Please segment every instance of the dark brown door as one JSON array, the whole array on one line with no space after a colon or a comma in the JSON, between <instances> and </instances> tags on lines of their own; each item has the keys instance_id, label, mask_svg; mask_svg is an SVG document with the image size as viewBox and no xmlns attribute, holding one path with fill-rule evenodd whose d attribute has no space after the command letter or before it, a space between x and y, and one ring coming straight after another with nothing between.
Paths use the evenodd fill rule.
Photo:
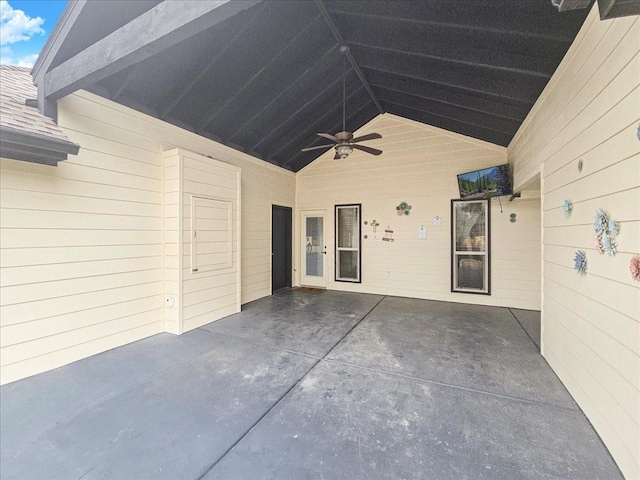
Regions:
<instances>
[{"instance_id":1,"label":"dark brown door","mask_svg":"<svg viewBox=\"0 0 640 480\"><path fill-rule=\"evenodd\" d=\"M273 205L272 208L272 293L292 286L292 208Z\"/></svg>"}]
</instances>

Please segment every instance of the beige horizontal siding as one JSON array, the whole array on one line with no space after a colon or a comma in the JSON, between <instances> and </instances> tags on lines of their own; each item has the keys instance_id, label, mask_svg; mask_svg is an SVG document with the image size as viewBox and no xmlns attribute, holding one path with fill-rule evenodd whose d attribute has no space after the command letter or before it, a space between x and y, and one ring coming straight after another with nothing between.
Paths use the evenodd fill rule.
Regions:
<instances>
[{"instance_id":1,"label":"beige horizontal siding","mask_svg":"<svg viewBox=\"0 0 640 480\"><path fill-rule=\"evenodd\" d=\"M174 292L178 297L181 274L177 232L163 231L163 221L179 223L178 164L163 163L163 152L178 147L243 168L242 218L249 219L242 227L249 240L241 245L248 262L242 268L242 303L270 294L270 225L271 203L292 206L295 200L295 174L87 92L78 92L59 101L58 122L70 138L81 145L80 153L54 167L0 159L0 349L0 381L4 384L165 330L177 332L177 310L163 309L165 294ZM195 191L205 192L207 185L225 173L201 164L187 175ZM214 309L194 297L193 324L205 322ZM185 288L185 295L196 295L207 288L197 282ZM224 300L215 315L227 314L230 304Z\"/></svg>"},{"instance_id":2,"label":"beige horizontal siding","mask_svg":"<svg viewBox=\"0 0 640 480\"><path fill-rule=\"evenodd\" d=\"M630 277L629 264L632 256L640 254L640 143L636 134L640 121L640 21L637 16L600 22L595 6L556 73L508 148L510 161L515 165L516 184L541 172L543 204L543 353L591 421L627 478L640 478L640 284ZM617 256L599 254L595 248L593 222L596 208L603 208L609 216L621 222ZM587 275L582 277L575 273L573 257L578 249L587 254ZM573 212L567 217L561 209L565 198L573 203ZM577 169L578 159L583 161L582 172Z\"/></svg>"},{"instance_id":3,"label":"beige horizontal siding","mask_svg":"<svg viewBox=\"0 0 640 480\"><path fill-rule=\"evenodd\" d=\"M334 161L331 151L298 173L296 210L326 209L327 221L329 288L345 290L471 303L509 306L530 309L540 309L540 204L538 199L517 199L510 204L507 198L502 199L502 211L498 200L492 200L491 296L451 293L450 278L451 263L450 200L459 196L456 174L505 163L507 156L505 148L414 122L386 113L373 121L361 133L378 132L384 138L367 143L384 151L378 158L356 151L343 161ZM370 237L362 243L362 284L333 282L333 226L334 204L362 203L362 221L377 220L380 224L376 235L370 226L363 226L363 233ZM382 237L387 226L394 230L394 243L381 242L376 247L372 240L374 236ZM395 207L403 200L413 206L409 216L397 217ZM418 230L422 225L427 231L427 240L418 240ZM433 227L432 219L436 216L443 218L442 227ZM510 223L509 213L517 213L517 223ZM391 272L391 278L385 278L385 272Z\"/></svg>"},{"instance_id":4,"label":"beige horizontal siding","mask_svg":"<svg viewBox=\"0 0 640 480\"><path fill-rule=\"evenodd\" d=\"M161 243L160 239L161 213L158 207L160 180L159 164L137 162L122 158L105 168L101 163L111 156L91 143L94 138L89 136L81 152L55 168L1 159L0 192L2 201L0 207L0 296L1 382L5 383L37 372L54 368L92 353L160 332L159 309Z\"/></svg>"},{"instance_id":5,"label":"beige horizontal siding","mask_svg":"<svg viewBox=\"0 0 640 480\"><path fill-rule=\"evenodd\" d=\"M238 248L238 241L241 237L239 226L240 220L240 183L242 176L239 168L200 156L185 153L180 156L182 164L181 193L183 212L181 226L183 247L181 264L182 272L181 314L182 318L181 331L187 331L239 311L240 307L240 283L238 274L241 263ZM201 240L225 243L231 236L231 265L208 271L200 267L198 272L192 272L192 207L195 197L208 198L227 202L231 205L230 232L228 221L218 222L219 230L206 232L201 230L198 234ZM203 259L210 257L203 254ZM266 241L263 235L260 240Z\"/></svg>"},{"instance_id":6,"label":"beige horizontal siding","mask_svg":"<svg viewBox=\"0 0 640 480\"><path fill-rule=\"evenodd\" d=\"M178 229L182 222L183 210L180 198L180 156L176 149L164 155L163 182L163 241L162 245L163 253L162 259L163 301L163 330L175 334L181 333L182 318L181 313L182 278L180 264L182 245L179 241ZM171 298L174 302L174 307L169 307L166 302Z\"/></svg>"}]
</instances>

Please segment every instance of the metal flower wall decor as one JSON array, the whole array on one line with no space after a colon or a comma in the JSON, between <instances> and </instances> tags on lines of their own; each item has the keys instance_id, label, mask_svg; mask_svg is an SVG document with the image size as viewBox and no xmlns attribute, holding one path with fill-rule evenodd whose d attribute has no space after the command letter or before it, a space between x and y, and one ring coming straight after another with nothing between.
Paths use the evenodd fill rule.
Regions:
<instances>
[{"instance_id":1,"label":"metal flower wall decor","mask_svg":"<svg viewBox=\"0 0 640 480\"><path fill-rule=\"evenodd\" d=\"M594 239L595 241L595 246L598 253L603 254L604 252L604 247L602 242L601 237L600 237L596 235Z\"/></svg>"},{"instance_id":2,"label":"metal flower wall decor","mask_svg":"<svg viewBox=\"0 0 640 480\"><path fill-rule=\"evenodd\" d=\"M398 216L409 215L412 207L408 204L406 202L402 202L397 206L396 207L396 212Z\"/></svg>"},{"instance_id":3,"label":"metal flower wall decor","mask_svg":"<svg viewBox=\"0 0 640 480\"><path fill-rule=\"evenodd\" d=\"M600 254L606 253L613 256L617 253L617 244L615 238L619 232L620 228L619 222L613 219L608 219L602 208L597 208L594 220L594 227L596 248Z\"/></svg>"},{"instance_id":4,"label":"metal flower wall decor","mask_svg":"<svg viewBox=\"0 0 640 480\"><path fill-rule=\"evenodd\" d=\"M635 255L631 258L629 268L632 278L636 281L640 281L640 257L639 255Z\"/></svg>"},{"instance_id":5,"label":"metal flower wall decor","mask_svg":"<svg viewBox=\"0 0 640 480\"><path fill-rule=\"evenodd\" d=\"M574 267L578 274L582 275L586 275L587 260L586 262L586 255L584 251L578 251L575 253L574 262L575 263Z\"/></svg>"},{"instance_id":6,"label":"metal flower wall decor","mask_svg":"<svg viewBox=\"0 0 640 480\"><path fill-rule=\"evenodd\" d=\"M602 208L596 209L596 214L594 218L594 230L597 236L601 237L605 230L607 223L607 218Z\"/></svg>"},{"instance_id":7,"label":"metal flower wall decor","mask_svg":"<svg viewBox=\"0 0 640 480\"><path fill-rule=\"evenodd\" d=\"M565 198L562 208L565 215L565 216L569 216L571 213L573 209L573 206L570 200L566 199Z\"/></svg>"}]
</instances>

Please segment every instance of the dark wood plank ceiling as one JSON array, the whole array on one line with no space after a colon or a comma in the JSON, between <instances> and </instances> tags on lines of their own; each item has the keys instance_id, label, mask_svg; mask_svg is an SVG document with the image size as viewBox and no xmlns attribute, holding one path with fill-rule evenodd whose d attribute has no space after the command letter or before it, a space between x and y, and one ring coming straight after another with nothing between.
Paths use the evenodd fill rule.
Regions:
<instances>
[{"instance_id":1,"label":"dark wood plank ceiling","mask_svg":"<svg viewBox=\"0 0 640 480\"><path fill-rule=\"evenodd\" d=\"M191 38L92 85L91 91L296 172L319 156L324 151L300 152L303 147L327 143L315 135L319 132L335 133L342 130L342 86L343 56L338 52L341 42L349 46L352 60L346 73L347 129L353 132L379 114L381 110L506 147L553 74L587 15L588 9L560 13L546 0L296 1L267 0ZM133 12L139 15L148 5L139 2ZM122 25L122 15L114 15L112 25ZM89 3L85 15L90 16L94 7Z\"/></svg>"}]
</instances>

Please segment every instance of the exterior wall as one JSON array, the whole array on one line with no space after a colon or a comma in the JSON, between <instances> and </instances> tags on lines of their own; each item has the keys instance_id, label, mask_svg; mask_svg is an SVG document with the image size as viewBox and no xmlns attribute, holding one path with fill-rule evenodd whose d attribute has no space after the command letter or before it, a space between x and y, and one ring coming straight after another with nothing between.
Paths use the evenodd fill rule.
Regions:
<instances>
[{"instance_id":1,"label":"exterior wall","mask_svg":"<svg viewBox=\"0 0 640 480\"><path fill-rule=\"evenodd\" d=\"M516 199L512 204L505 198L501 199L503 214L498 200L491 200L492 244L491 296L450 292L451 252L450 200L459 197L456 175L476 169L506 163L507 155L505 148L401 118L389 113L376 118L358 133L379 132L384 138L369 143L384 152L378 157L355 151L346 161L334 161L332 150L297 174L297 217L301 210L326 209L328 288L335 289L469 303L508 306L529 309L540 309L540 199ZM394 230L394 243L380 242L374 246L372 228L364 225L362 233L370 237L362 243L362 284L334 282L334 204L362 203L362 220L380 222L377 233L379 239L388 225ZM394 207L404 201L413 206L409 216L398 217ZM300 232L296 232L296 265L300 265ZM427 231L427 240L418 240L418 230L422 225ZM433 227L434 216L442 217L442 227ZM509 213L517 213L517 223L509 222ZM296 284L301 284L299 267L296 273Z\"/></svg>"},{"instance_id":2,"label":"exterior wall","mask_svg":"<svg viewBox=\"0 0 640 480\"><path fill-rule=\"evenodd\" d=\"M564 60L509 147L509 159L515 166L516 184L522 184L541 171L543 214L543 249L542 344L543 354L591 421L627 478L640 478L640 284L631 279L629 264L633 254L640 254L640 144L637 134L640 117L640 20L637 16L605 21L599 21L596 7L591 13ZM600 255L595 248L593 222L596 208L603 208L609 216L621 222L617 256ZM586 251L588 273L583 278L575 273L573 258L577 250ZM565 198L573 202L573 213L566 217L561 209ZM584 166L581 173L576 166L581 158Z\"/></svg>"},{"instance_id":3,"label":"exterior wall","mask_svg":"<svg viewBox=\"0 0 640 480\"><path fill-rule=\"evenodd\" d=\"M272 203L292 206L295 199L295 175L237 151L86 92L79 92L59 101L59 124L73 141L82 145L80 152L55 168L4 159L0 160L1 213L0 224L0 306L0 382L6 383L68 363L162 331L162 247L162 152L177 147L207 155L242 168L242 304L270 294L270 220Z\"/></svg>"},{"instance_id":4,"label":"exterior wall","mask_svg":"<svg viewBox=\"0 0 640 480\"><path fill-rule=\"evenodd\" d=\"M163 283L162 292L164 301L163 306L163 330L175 334L181 334L182 322L181 298L183 290L181 259L183 246L180 241L180 234L179 229L184 213L181 207L181 177L180 173L181 161L178 149L166 151L163 155L163 218L162 247L163 254L162 261L163 274L162 279ZM167 303L168 298L173 298L174 304L171 308Z\"/></svg>"},{"instance_id":5,"label":"exterior wall","mask_svg":"<svg viewBox=\"0 0 640 480\"><path fill-rule=\"evenodd\" d=\"M165 191L163 240L164 280L164 330L173 333L182 333L239 311L241 306L239 242L240 236L239 224L240 190L241 173L238 167L178 149L165 153ZM194 197L209 198L228 201L232 206L232 262L230 267L192 272L192 203ZM204 235L220 235L226 232L200 232ZM224 221L219 221L218 228L226 228ZM167 301L171 297L173 305L169 306ZM215 255L212 250L208 256Z\"/></svg>"}]
</instances>

